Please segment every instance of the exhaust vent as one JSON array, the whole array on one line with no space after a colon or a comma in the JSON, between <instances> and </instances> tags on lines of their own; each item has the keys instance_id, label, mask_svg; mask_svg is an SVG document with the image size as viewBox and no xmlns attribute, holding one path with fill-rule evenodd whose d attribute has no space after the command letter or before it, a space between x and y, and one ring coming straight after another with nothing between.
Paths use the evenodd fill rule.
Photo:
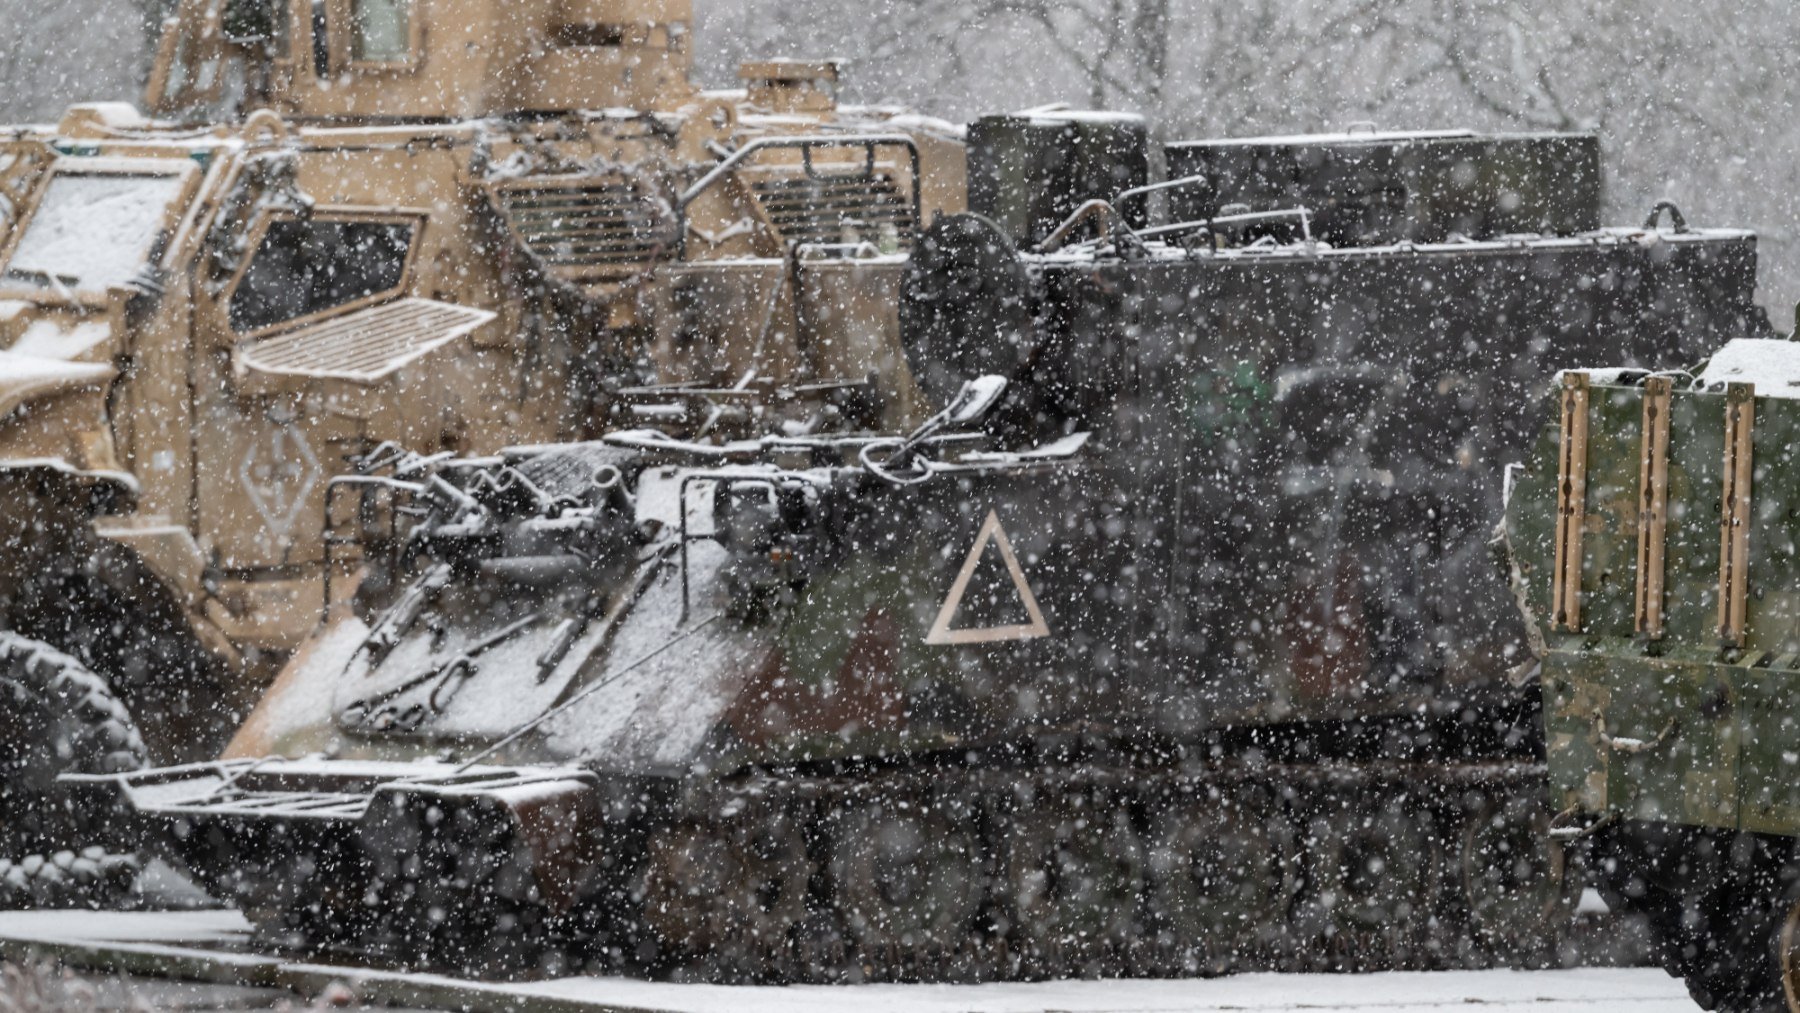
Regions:
<instances>
[{"instance_id":1,"label":"exhaust vent","mask_svg":"<svg viewBox=\"0 0 1800 1013\"><path fill-rule=\"evenodd\" d=\"M525 180L497 188L497 204L518 242L547 268L568 281L603 281L630 278L675 245L675 238L667 206L626 180L586 177L575 180Z\"/></svg>"},{"instance_id":2,"label":"exhaust vent","mask_svg":"<svg viewBox=\"0 0 1800 1013\"><path fill-rule=\"evenodd\" d=\"M763 209L784 240L802 243L871 243L884 252L905 252L913 246L914 212L891 175L881 173L867 176L813 176L770 178L755 182L752 187Z\"/></svg>"}]
</instances>

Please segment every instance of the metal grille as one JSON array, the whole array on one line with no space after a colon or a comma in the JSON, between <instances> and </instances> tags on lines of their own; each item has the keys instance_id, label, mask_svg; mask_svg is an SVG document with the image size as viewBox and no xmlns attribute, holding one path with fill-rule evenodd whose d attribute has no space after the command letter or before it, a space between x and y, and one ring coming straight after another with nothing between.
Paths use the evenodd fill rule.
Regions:
<instances>
[{"instance_id":1,"label":"metal grille","mask_svg":"<svg viewBox=\"0 0 1800 1013\"><path fill-rule=\"evenodd\" d=\"M601 181L589 178L579 183L523 183L502 187L498 193L501 208L521 243L546 265L574 274L625 275L641 269L659 250L672 244L666 217L643 192L624 180Z\"/></svg>"},{"instance_id":2,"label":"metal grille","mask_svg":"<svg viewBox=\"0 0 1800 1013\"><path fill-rule=\"evenodd\" d=\"M580 444L540 454L518 464L517 470L539 488L554 496L578 496L589 488L597 472L608 465L625 466L637 455L629 451L601 444Z\"/></svg>"},{"instance_id":3,"label":"metal grille","mask_svg":"<svg viewBox=\"0 0 1800 1013\"><path fill-rule=\"evenodd\" d=\"M279 375L338 379L373 385L415 360L495 319L491 312L415 298L384 304L306 326L256 343L240 353L240 363L253 371Z\"/></svg>"},{"instance_id":4,"label":"metal grille","mask_svg":"<svg viewBox=\"0 0 1800 1013\"><path fill-rule=\"evenodd\" d=\"M753 183L753 189L766 214L785 240L803 243L870 242L884 248L887 241L895 242L899 250L910 249L913 241L913 210L890 175L878 174L871 176L808 176L764 179Z\"/></svg>"}]
</instances>

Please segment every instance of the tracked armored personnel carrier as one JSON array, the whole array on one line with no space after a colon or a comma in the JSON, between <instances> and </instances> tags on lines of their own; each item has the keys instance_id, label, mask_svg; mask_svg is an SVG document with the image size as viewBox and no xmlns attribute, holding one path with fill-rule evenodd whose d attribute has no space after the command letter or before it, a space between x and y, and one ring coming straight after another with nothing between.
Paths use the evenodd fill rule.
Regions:
<instances>
[{"instance_id":1,"label":"tracked armored personnel carrier","mask_svg":"<svg viewBox=\"0 0 1800 1013\"><path fill-rule=\"evenodd\" d=\"M285 670L220 762L78 781L96 806L112 805L281 943L511 975L589 958L667 974L823 980L1439 965L1547 956L1569 899L1558 853L1543 845L1545 779L1531 652L1488 541L1501 512L1494 464L1522 458L1534 429L1521 394L1550 370L1600 357L1678 362L1764 325L1754 303L1754 236L1665 226L1334 248L1310 235L1310 211L1286 208L1135 228L1111 200L1081 204L1061 226L1037 222L1029 189L971 189L1030 201L1010 219L1034 253L983 215L940 218L911 253L899 314L909 369L944 413L908 437L845 433L698 441L640 428L590 442L410 468L397 487L417 526L386 539L358 609L341 609ZM1103 151L1094 122L1047 115L992 132L970 162L1054 187L1072 146Z\"/></svg>"},{"instance_id":2,"label":"tracked armored personnel carrier","mask_svg":"<svg viewBox=\"0 0 1800 1013\"><path fill-rule=\"evenodd\" d=\"M685 2L478 4L245 2L184 2L167 29L143 115L118 105L75 107L56 127L0 130L0 682L41 727L72 721L77 765L132 764L146 752L108 692L139 717L151 757L210 758L282 660L317 624L327 588L345 589L360 565L356 545L335 542L325 521L334 476L390 440L425 453L480 453L513 443L580 438L643 415L705 433L787 420L803 430L836 416L896 425L917 411L905 386L867 384L900 362L894 307L905 256L927 214L961 209L962 152L955 130L878 109L838 108L835 64L773 61L745 66L743 90L705 93L689 80L692 17ZM30 828L47 762L10 737L0 748L0 857L14 861L64 839ZM95 871L63 861L0 869L0 905L56 878ZM707 416L682 419L714 388Z\"/></svg>"},{"instance_id":3,"label":"tracked armored personnel carrier","mask_svg":"<svg viewBox=\"0 0 1800 1013\"><path fill-rule=\"evenodd\" d=\"M1800 889L1796 889L1792 699L1785 682L1793 674L1792 512L1786 494L1800 344L1790 340L1734 340L1692 370L1589 369L1560 375L1537 448L1512 481L1506 531L1517 586L1542 654L1549 764L1560 834L1593 854L1589 866L1610 904L1648 917L1662 961L1706 1009L1733 1010L1800 1009Z\"/></svg>"}]
</instances>

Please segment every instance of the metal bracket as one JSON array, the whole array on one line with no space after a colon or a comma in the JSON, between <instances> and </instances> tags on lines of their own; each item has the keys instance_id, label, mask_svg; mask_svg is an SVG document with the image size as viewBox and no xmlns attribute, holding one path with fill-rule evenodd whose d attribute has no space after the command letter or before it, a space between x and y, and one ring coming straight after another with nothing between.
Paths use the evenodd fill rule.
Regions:
<instances>
[{"instance_id":1,"label":"metal bracket","mask_svg":"<svg viewBox=\"0 0 1800 1013\"><path fill-rule=\"evenodd\" d=\"M1639 516L1639 540L1636 571L1636 632L1651 639L1660 639L1664 633L1665 554L1668 490L1669 415L1673 383L1670 377L1656 376L1648 379L1644 384L1640 465Z\"/></svg>"},{"instance_id":2,"label":"metal bracket","mask_svg":"<svg viewBox=\"0 0 1800 1013\"><path fill-rule=\"evenodd\" d=\"M1587 373L1569 372L1563 375L1562 387L1561 446L1559 455L1558 504L1553 582L1552 627L1579 632L1582 558L1582 537L1585 515L1590 386Z\"/></svg>"},{"instance_id":3,"label":"metal bracket","mask_svg":"<svg viewBox=\"0 0 1800 1013\"><path fill-rule=\"evenodd\" d=\"M1721 506L1721 535L1718 621L1722 646L1737 648L1744 646L1746 620L1753 463L1754 386L1750 384L1730 384L1727 389L1725 412L1725 443Z\"/></svg>"},{"instance_id":4,"label":"metal bracket","mask_svg":"<svg viewBox=\"0 0 1800 1013\"><path fill-rule=\"evenodd\" d=\"M1607 731L1607 723L1604 713L1596 713L1594 720L1596 733L1600 745L1611 752L1629 755L1637 755L1649 752L1662 747L1673 737L1679 728L1679 718L1671 717L1657 735L1652 740L1644 740L1628 737L1615 737Z\"/></svg>"},{"instance_id":5,"label":"metal bracket","mask_svg":"<svg viewBox=\"0 0 1800 1013\"><path fill-rule=\"evenodd\" d=\"M1616 821L1616 815L1611 812L1606 813L1584 826L1572 824L1580 815L1578 807L1572 807L1557 814L1552 820L1546 835L1557 844L1568 844L1589 837Z\"/></svg>"}]
</instances>

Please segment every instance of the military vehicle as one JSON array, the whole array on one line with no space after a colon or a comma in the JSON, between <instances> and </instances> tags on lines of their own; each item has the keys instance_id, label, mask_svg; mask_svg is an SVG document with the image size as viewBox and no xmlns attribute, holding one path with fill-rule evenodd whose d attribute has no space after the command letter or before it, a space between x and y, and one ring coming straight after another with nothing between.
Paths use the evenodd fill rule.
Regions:
<instances>
[{"instance_id":1,"label":"military vehicle","mask_svg":"<svg viewBox=\"0 0 1800 1013\"><path fill-rule=\"evenodd\" d=\"M113 721L109 690L140 718L149 756L165 762L212 757L286 655L316 627L327 588L348 589L359 566L357 545L334 543L324 522L331 477L388 440L427 452L482 453L513 443L583 438L647 410L673 422L716 387L718 410L688 421L697 432L785 419L804 429L840 416L896 425L918 410L907 388L866 383L901 361L894 308L905 254L927 214L962 209L963 154L957 130L890 109L838 108L836 64L770 60L743 67L744 89L708 93L691 83L692 19L687 0L531 4L184 0L167 27L146 100L152 119L122 105L77 106L56 127L0 130L0 632L0 683L27 708L131 745L85 752L76 764L132 764L147 751ZM43 808L41 763L15 739L0 747L0 856L18 859L61 838L34 830L26 815ZM1 906L32 880L17 861L0 878Z\"/></svg>"},{"instance_id":2,"label":"military vehicle","mask_svg":"<svg viewBox=\"0 0 1800 1013\"><path fill-rule=\"evenodd\" d=\"M1137 228L1112 200L1081 201L1054 227L1033 213L1060 179L1132 182L1136 169L1070 171L1072 151L1108 151L1105 125L1052 115L973 131L972 175L1008 171L1028 187L970 186L984 214L941 217L913 247L899 307L909 372L941 414L904 437L835 432L685 440L653 427L478 459L408 461L389 475L406 523L368 554L375 578L292 661L219 761L73 782L97 808L110 806L283 945L521 975L588 958L678 975L823 980L1407 966L1546 958L1570 900L1558 852L1543 845L1545 775L1525 631L1488 545L1502 506L1492 463L1522 458L1533 429L1521 395L1547 371L1604 357L1656 366L1761 331L1752 234L1672 225L1333 248L1314 237L1306 208L1255 210ZM1008 229L1045 235L1024 253Z\"/></svg>"},{"instance_id":3,"label":"military vehicle","mask_svg":"<svg viewBox=\"0 0 1800 1013\"><path fill-rule=\"evenodd\" d=\"M1446 130L1379 133L1370 128L1329 136L1256 138L1178 143L1168 146L1166 161L1171 177L1196 179L1196 183L1171 192L1171 215L1184 221L1218 217L1229 204L1251 213L1305 206L1313 213L1312 232L1320 239L1339 245L1445 241L1456 235L1475 237L1598 229L1602 182L1599 144L1596 135L1554 133L1505 135L1500 142L1465 131Z\"/></svg>"},{"instance_id":4,"label":"military vehicle","mask_svg":"<svg viewBox=\"0 0 1800 1013\"><path fill-rule=\"evenodd\" d=\"M1655 932L1662 961L1705 1008L1727 1010L1800 1009L1800 880L1795 851L1794 704L1782 681L1794 674L1793 510L1787 489L1800 344L1792 340L1734 340L1693 370L1592 369L1562 373L1548 402L1550 419L1532 456L1511 480L1506 530L1520 599L1533 625L1542 662L1549 769L1561 835L1591 853L1589 868L1610 905L1643 914Z\"/></svg>"}]
</instances>

